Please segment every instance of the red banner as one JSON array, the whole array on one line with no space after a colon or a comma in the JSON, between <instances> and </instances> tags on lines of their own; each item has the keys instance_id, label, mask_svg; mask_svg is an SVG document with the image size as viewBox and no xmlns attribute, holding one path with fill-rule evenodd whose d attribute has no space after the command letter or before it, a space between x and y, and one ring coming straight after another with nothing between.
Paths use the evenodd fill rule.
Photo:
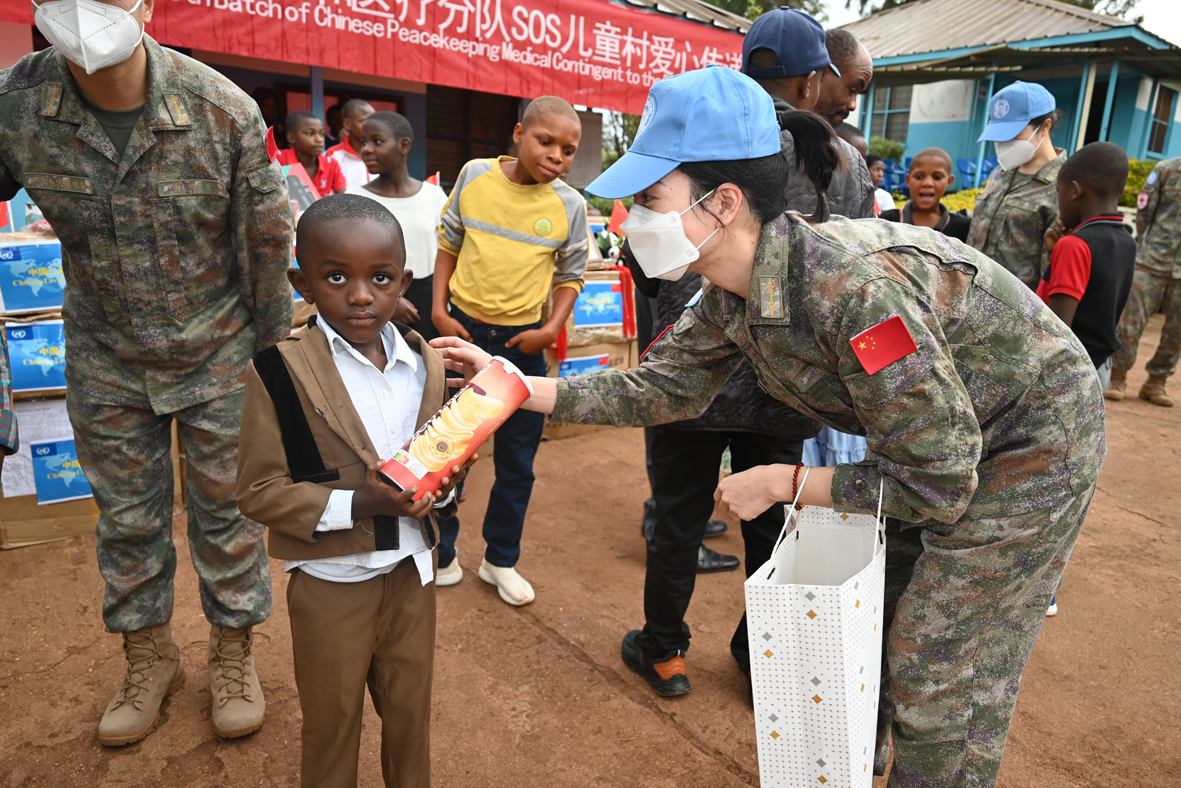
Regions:
<instances>
[{"instance_id":1,"label":"red banner","mask_svg":"<svg viewBox=\"0 0 1181 788\"><path fill-rule=\"evenodd\" d=\"M715 63L739 68L742 35L605 0L157 0L148 33L163 44L323 67L522 97L556 94L576 104L636 113L641 113L650 84L663 77ZM33 24L28 0L0 0L0 19Z\"/></svg>"}]
</instances>

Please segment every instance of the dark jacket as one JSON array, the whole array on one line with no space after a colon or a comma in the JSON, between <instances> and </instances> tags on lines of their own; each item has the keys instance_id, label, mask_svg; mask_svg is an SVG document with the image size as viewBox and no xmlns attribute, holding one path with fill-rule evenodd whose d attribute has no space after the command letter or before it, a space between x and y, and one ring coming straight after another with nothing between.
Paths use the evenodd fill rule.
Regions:
<instances>
[{"instance_id":1,"label":"dark jacket","mask_svg":"<svg viewBox=\"0 0 1181 788\"><path fill-rule=\"evenodd\" d=\"M844 216L852 219L871 218L874 214L874 189L864 160L858 151L843 139L835 136L835 142L843 157L847 166L834 174L826 195L831 215ZM781 131L781 151L793 168L793 173L785 188L788 203L787 210L796 211L804 215L813 215L816 203L816 192L812 184L804 174L796 169L795 140L789 132ZM793 108L789 103L778 97L772 97L777 115Z\"/></svg>"},{"instance_id":2,"label":"dark jacket","mask_svg":"<svg viewBox=\"0 0 1181 788\"><path fill-rule=\"evenodd\" d=\"M790 440L803 440L817 435L822 427L819 423L777 400L762 390L750 365L745 361L719 392L708 409L700 417L670 424L670 428L694 431L734 431L759 433ZM702 277L695 273L686 273L678 282L648 279L625 251L624 257L632 273L637 288L642 294L658 299L652 334L656 339L679 319L687 304L702 287Z\"/></svg>"}]
</instances>

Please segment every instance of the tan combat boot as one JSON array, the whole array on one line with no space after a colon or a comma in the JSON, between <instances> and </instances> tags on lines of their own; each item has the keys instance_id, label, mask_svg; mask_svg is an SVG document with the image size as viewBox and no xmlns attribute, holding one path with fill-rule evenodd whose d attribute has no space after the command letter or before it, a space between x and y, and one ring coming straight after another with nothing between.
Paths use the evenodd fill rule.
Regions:
<instances>
[{"instance_id":1,"label":"tan combat boot","mask_svg":"<svg viewBox=\"0 0 1181 788\"><path fill-rule=\"evenodd\" d=\"M1107 399L1113 401L1122 401L1125 395L1126 383L1126 371L1112 368L1110 382L1103 395Z\"/></svg>"},{"instance_id":2,"label":"tan combat boot","mask_svg":"<svg viewBox=\"0 0 1181 788\"><path fill-rule=\"evenodd\" d=\"M1149 401L1153 404L1163 407L1172 407L1174 403L1173 399L1166 393L1165 388L1167 377L1160 376L1149 375L1148 379L1143 385L1139 393L1139 397Z\"/></svg>"},{"instance_id":3,"label":"tan combat boot","mask_svg":"<svg viewBox=\"0 0 1181 788\"><path fill-rule=\"evenodd\" d=\"M213 625L211 629L208 657L208 668L212 699L212 720L215 733L221 738L233 738L249 735L263 726L265 715L265 702L256 672L252 650L252 628L234 629Z\"/></svg>"},{"instance_id":4,"label":"tan combat boot","mask_svg":"<svg viewBox=\"0 0 1181 788\"><path fill-rule=\"evenodd\" d=\"M185 674L179 651L171 636L170 625L167 623L123 634L123 648L129 665L123 687L107 707L99 724L99 742L107 746L121 746L144 739L153 729L158 719L161 705L165 698L178 690L184 684Z\"/></svg>"}]
</instances>

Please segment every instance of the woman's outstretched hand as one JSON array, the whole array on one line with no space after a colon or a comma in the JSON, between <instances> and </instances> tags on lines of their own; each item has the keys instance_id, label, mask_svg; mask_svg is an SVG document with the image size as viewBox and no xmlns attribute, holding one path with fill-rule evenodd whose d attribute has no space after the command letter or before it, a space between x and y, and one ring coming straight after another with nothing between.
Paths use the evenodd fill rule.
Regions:
<instances>
[{"instance_id":1,"label":"woman's outstretched hand","mask_svg":"<svg viewBox=\"0 0 1181 788\"><path fill-rule=\"evenodd\" d=\"M449 336L432 339L429 344L440 351L444 358L445 368L450 371L462 374L465 383L486 367L492 361L492 356L475 345L457 337Z\"/></svg>"}]
</instances>

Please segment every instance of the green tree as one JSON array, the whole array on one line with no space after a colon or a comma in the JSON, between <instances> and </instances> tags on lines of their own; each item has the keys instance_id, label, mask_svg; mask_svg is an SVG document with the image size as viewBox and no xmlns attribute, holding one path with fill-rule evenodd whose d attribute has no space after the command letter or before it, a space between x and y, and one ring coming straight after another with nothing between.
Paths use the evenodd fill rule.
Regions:
<instances>
[{"instance_id":1,"label":"green tree","mask_svg":"<svg viewBox=\"0 0 1181 788\"><path fill-rule=\"evenodd\" d=\"M763 14L776 8L784 6L799 10L812 16L822 22L827 21L826 4L824 0L711 0L711 4L717 7L752 20L756 19Z\"/></svg>"},{"instance_id":2,"label":"green tree","mask_svg":"<svg viewBox=\"0 0 1181 788\"><path fill-rule=\"evenodd\" d=\"M1094 12L1129 20L1137 24L1143 21L1143 16L1129 17L1130 13L1138 6L1140 0L1062 0L1062 1ZM903 5L914 0L846 0L846 7L851 9L856 8L863 16Z\"/></svg>"}]
</instances>

